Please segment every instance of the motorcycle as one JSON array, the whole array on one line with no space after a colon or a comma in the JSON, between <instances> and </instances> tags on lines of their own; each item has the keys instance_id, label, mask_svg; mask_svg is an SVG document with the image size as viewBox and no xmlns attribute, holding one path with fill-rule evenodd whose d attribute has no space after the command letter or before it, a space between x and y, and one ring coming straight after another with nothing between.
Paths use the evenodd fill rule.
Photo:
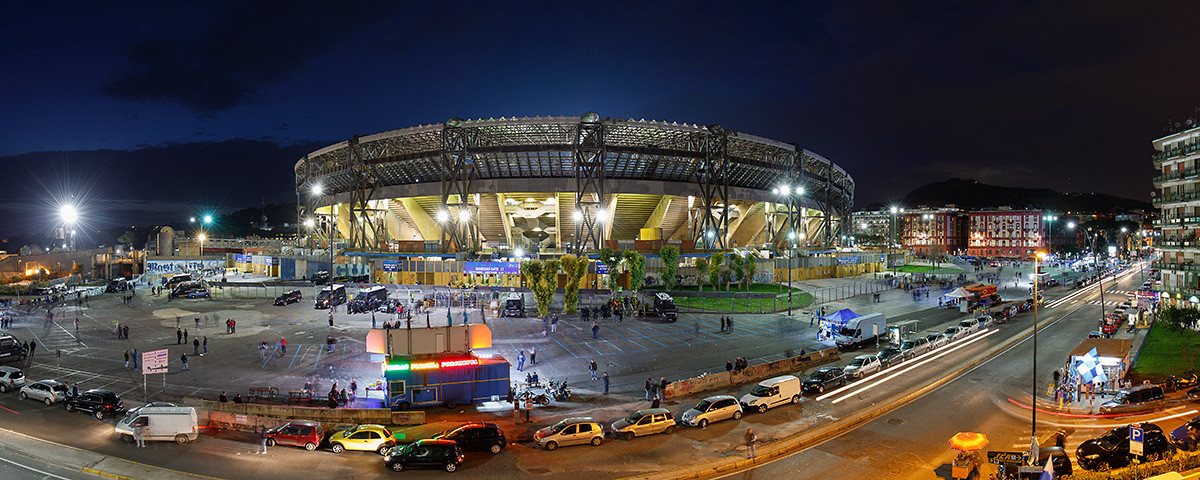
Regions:
<instances>
[{"instance_id":1,"label":"motorcycle","mask_svg":"<svg viewBox=\"0 0 1200 480\"><path fill-rule=\"evenodd\" d=\"M519 397L522 401L539 405L546 406L550 404L550 399L545 393L538 394L534 394L530 391L526 390Z\"/></svg>"}]
</instances>

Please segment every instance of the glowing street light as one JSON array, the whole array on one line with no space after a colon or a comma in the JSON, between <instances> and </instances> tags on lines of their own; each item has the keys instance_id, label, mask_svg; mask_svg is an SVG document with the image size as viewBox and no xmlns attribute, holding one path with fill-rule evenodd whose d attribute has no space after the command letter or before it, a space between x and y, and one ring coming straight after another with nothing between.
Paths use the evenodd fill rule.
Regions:
<instances>
[{"instance_id":1,"label":"glowing street light","mask_svg":"<svg viewBox=\"0 0 1200 480\"><path fill-rule=\"evenodd\" d=\"M207 238L205 234L203 233L202 233L198 235L198 239L200 243L200 256L203 257L203 253L204 243Z\"/></svg>"},{"instance_id":2,"label":"glowing street light","mask_svg":"<svg viewBox=\"0 0 1200 480\"><path fill-rule=\"evenodd\" d=\"M596 216L597 222L605 222L607 219L607 213L605 209L601 208L599 208L596 212Z\"/></svg>"},{"instance_id":3,"label":"glowing street light","mask_svg":"<svg viewBox=\"0 0 1200 480\"><path fill-rule=\"evenodd\" d=\"M581 210L580 209L576 209L573 213L572 217L575 222L579 222L583 220L583 214Z\"/></svg>"},{"instance_id":4,"label":"glowing street light","mask_svg":"<svg viewBox=\"0 0 1200 480\"><path fill-rule=\"evenodd\" d=\"M445 209L438 211L437 216L437 222L445 224L449 219L449 212Z\"/></svg>"},{"instance_id":5,"label":"glowing street light","mask_svg":"<svg viewBox=\"0 0 1200 480\"><path fill-rule=\"evenodd\" d=\"M305 220L304 224L307 228L311 229L315 226L315 222L313 218L309 218Z\"/></svg>"},{"instance_id":6,"label":"glowing street light","mask_svg":"<svg viewBox=\"0 0 1200 480\"><path fill-rule=\"evenodd\" d=\"M209 225L213 222L213 218L212 215L204 215L203 218L203 224L205 225Z\"/></svg>"},{"instance_id":7,"label":"glowing street light","mask_svg":"<svg viewBox=\"0 0 1200 480\"><path fill-rule=\"evenodd\" d=\"M459 223L467 223L471 220L471 215L469 210L465 208L461 208L458 213L458 219Z\"/></svg>"},{"instance_id":8,"label":"glowing street light","mask_svg":"<svg viewBox=\"0 0 1200 480\"><path fill-rule=\"evenodd\" d=\"M524 256L524 252L522 248L517 248L513 250L513 255L518 258Z\"/></svg>"}]
</instances>

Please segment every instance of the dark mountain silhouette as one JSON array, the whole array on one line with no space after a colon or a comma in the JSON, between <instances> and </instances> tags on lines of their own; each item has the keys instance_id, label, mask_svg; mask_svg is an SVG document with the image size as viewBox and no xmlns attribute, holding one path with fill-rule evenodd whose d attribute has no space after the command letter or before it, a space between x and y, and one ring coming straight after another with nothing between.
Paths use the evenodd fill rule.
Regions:
<instances>
[{"instance_id":1,"label":"dark mountain silhouette","mask_svg":"<svg viewBox=\"0 0 1200 480\"><path fill-rule=\"evenodd\" d=\"M1082 211L1100 213L1138 211L1150 212L1154 209L1149 202L1118 197L1106 194L1082 193L1061 193L1050 189L1006 187L984 184L977 181L953 178L945 181L932 183L916 188L903 197L898 203L908 208L954 205L965 210L983 209L1005 206L1015 209L1042 209L1057 212L1078 212ZM879 204L865 206L864 210L877 210L887 207Z\"/></svg>"}]
</instances>

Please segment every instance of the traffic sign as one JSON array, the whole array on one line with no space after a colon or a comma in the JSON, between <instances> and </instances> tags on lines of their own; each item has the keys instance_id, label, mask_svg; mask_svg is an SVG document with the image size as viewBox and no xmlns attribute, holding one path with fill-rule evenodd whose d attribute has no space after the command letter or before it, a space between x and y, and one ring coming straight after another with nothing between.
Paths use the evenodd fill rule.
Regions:
<instances>
[{"instance_id":1,"label":"traffic sign","mask_svg":"<svg viewBox=\"0 0 1200 480\"><path fill-rule=\"evenodd\" d=\"M987 454L988 463L994 464L1015 463L1023 463L1023 452L990 451Z\"/></svg>"},{"instance_id":2,"label":"traffic sign","mask_svg":"<svg viewBox=\"0 0 1200 480\"><path fill-rule=\"evenodd\" d=\"M169 352L166 348L160 350L150 351L142 353L142 370L144 375L154 374L167 373Z\"/></svg>"},{"instance_id":3,"label":"traffic sign","mask_svg":"<svg viewBox=\"0 0 1200 480\"><path fill-rule=\"evenodd\" d=\"M1143 443L1144 435L1144 431L1141 427L1135 426L1130 426L1130 453L1139 456L1144 455Z\"/></svg>"}]
</instances>

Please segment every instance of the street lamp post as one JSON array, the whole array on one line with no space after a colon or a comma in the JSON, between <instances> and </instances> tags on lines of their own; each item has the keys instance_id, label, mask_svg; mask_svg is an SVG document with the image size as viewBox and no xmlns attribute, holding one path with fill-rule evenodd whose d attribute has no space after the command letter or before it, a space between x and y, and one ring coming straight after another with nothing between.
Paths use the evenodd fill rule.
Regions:
<instances>
[{"instance_id":1,"label":"street lamp post","mask_svg":"<svg viewBox=\"0 0 1200 480\"><path fill-rule=\"evenodd\" d=\"M889 238L887 248L887 261L892 264L890 256L893 245L898 243L898 234L896 226L897 216L898 213L903 213L905 209L894 206L890 207L891 219L891 226L889 234ZM898 270L894 268L893 273L894 277L898 275Z\"/></svg>"},{"instance_id":2,"label":"street lamp post","mask_svg":"<svg viewBox=\"0 0 1200 480\"><path fill-rule=\"evenodd\" d=\"M804 187L797 187L794 189L786 184L773 190L778 195L784 199L787 205L788 247L786 259L787 263L788 279L788 316L792 315L793 302L792 281L792 250L794 246L796 235L794 227L793 215L794 197L798 197L804 194Z\"/></svg>"},{"instance_id":3,"label":"street lamp post","mask_svg":"<svg viewBox=\"0 0 1200 480\"><path fill-rule=\"evenodd\" d=\"M198 237L198 239L200 243L200 251L199 249L201 260L201 268L203 268L203 253L204 243L206 239L207 238L205 234L201 233Z\"/></svg>"},{"instance_id":4,"label":"street lamp post","mask_svg":"<svg viewBox=\"0 0 1200 480\"><path fill-rule=\"evenodd\" d=\"M1037 379L1037 351L1039 299L1040 294L1037 281L1035 279L1034 286L1034 294L1033 357L1032 386L1031 394L1034 401L1034 407L1030 409L1032 413L1031 426L1031 452L1032 446L1036 441L1036 411L1037 413L1036 401L1038 388ZM1045 258L1046 254L1042 252L1037 252L1034 259L1034 277L1037 277L1039 265L1039 260Z\"/></svg>"},{"instance_id":5,"label":"street lamp post","mask_svg":"<svg viewBox=\"0 0 1200 480\"><path fill-rule=\"evenodd\" d=\"M332 305L333 299L333 288L335 275L334 260L334 246L335 218L336 210L332 200L332 195L329 196L330 204L330 225L328 242L329 258L329 277L326 288L329 288L329 296L330 302L328 316L328 324L330 327L334 326L334 319L333 315L334 305ZM321 196L323 192L323 188L319 183L312 186L312 193L316 196Z\"/></svg>"},{"instance_id":6,"label":"street lamp post","mask_svg":"<svg viewBox=\"0 0 1200 480\"><path fill-rule=\"evenodd\" d=\"M1048 214L1043 217L1047 224L1046 247L1047 255L1052 255L1052 248L1053 236L1052 234L1054 222L1058 221L1058 215Z\"/></svg>"}]
</instances>

